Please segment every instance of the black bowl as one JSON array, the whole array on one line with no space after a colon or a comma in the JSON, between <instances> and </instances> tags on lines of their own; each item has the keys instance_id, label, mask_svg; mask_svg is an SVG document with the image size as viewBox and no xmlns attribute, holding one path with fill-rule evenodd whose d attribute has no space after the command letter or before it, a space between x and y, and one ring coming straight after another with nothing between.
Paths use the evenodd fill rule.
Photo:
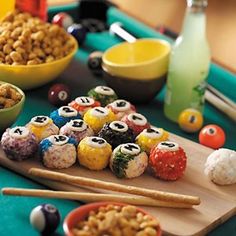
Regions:
<instances>
[{"instance_id":1,"label":"black bowl","mask_svg":"<svg viewBox=\"0 0 236 236\"><path fill-rule=\"evenodd\" d=\"M103 77L107 85L115 90L119 98L125 99L133 103L147 103L151 101L160 91L165 83L166 79L166 74L161 77L156 78L152 79L146 79L142 80L138 79L133 79L115 76L116 75L114 75L109 74L103 66Z\"/></svg>"}]
</instances>

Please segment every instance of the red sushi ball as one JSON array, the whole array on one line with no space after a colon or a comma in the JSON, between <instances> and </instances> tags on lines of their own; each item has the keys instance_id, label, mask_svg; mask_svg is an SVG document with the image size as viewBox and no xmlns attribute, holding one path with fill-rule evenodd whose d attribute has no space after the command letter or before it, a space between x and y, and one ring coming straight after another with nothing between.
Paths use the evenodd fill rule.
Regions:
<instances>
[{"instance_id":1,"label":"red sushi ball","mask_svg":"<svg viewBox=\"0 0 236 236\"><path fill-rule=\"evenodd\" d=\"M125 122L128 126L128 127L132 129L135 135L136 136L141 133L144 129L150 128L150 124L147 120L142 114L138 113L131 113L131 114L124 116L121 121Z\"/></svg>"},{"instance_id":2,"label":"red sushi ball","mask_svg":"<svg viewBox=\"0 0 236 236\"><path fill-rule=\"evenodd\" d=\"M177 143L168 141L165 141L160 143L151 150L149 160L149 165L155 177L157 177L163 180L167 180L172 181L176 180L182 177L186 168L187 161L187 157L184 151Z\"/></svg>"}]
</instances>

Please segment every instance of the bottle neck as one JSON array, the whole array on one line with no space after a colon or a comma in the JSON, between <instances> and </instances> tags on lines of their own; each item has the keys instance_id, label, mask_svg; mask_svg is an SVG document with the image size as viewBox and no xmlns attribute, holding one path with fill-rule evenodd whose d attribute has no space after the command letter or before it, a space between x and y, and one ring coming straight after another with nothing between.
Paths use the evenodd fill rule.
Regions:
<instances>
[{"instance_id":1,"label":"bottle neck","mask_svg":"<svg viewBox=\"0 0 236 236\"><path fill-rule=\"evenodd\" d=\"M185 37L183 38L187 38L191 37L192 40L197 39L195 40L205 39L206 23L205 9L206 5L201 5L201 6L193 4L191 5L188 0L188 6L186 10L183 27L181 32L181 36ZM190 1L193 2L194 4L194 1Z\"/></svg>"}]
</instances>

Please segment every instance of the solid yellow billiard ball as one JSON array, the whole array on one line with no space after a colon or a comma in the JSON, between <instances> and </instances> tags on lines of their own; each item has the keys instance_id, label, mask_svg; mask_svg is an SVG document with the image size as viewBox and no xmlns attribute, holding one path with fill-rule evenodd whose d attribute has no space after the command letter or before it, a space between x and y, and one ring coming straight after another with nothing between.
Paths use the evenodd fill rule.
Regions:
<instances>
[{"instance_id":1,"label":"solid yellow billiard ball","mask_svg":"<svg viewBox=\"0 0 236 236\"><path fill-rule=\"evenodd\" d=\"M203 123L203 117L201 113L197 110L192 108L190 108L183 110L180 114L178 119L178 123L181 129L187 132L192 133L197 132L202 127Z\"/></svg>"}]
</instances>

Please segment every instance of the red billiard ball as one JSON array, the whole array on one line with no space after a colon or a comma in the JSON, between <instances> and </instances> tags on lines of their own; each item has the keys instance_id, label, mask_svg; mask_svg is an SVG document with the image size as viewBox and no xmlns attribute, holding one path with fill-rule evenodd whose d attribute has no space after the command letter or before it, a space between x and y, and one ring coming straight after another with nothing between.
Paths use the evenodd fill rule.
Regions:
<instances>
[{"instance_id":1,"label":"red billiard ball","mask_svg":"<svg viewBox=\"0 0 236 236\"><path fill-rule=\"evenodd\" d=\"M62 27L67 30L67 28L73 24L74 22L71 16L66 13L62 12L57 14L53 17L52 22L54 24L56 24L60 26L61 27Z\"/></svg>"},{"instance_id":2,"label":"red billiard ball","mask_svg":"<svg viewBox=\"0 0 236 236\"><path fill-rule=\"evenodd\" d=\"M199 142L203 145L207 146L214 149L217 149L223 146L226 138L224 130L220 127L217 125L211 124L202 128L199 134Z\"/></svg>"},{"instance_id":3,"label":"red billiard ball","mask_svg":"<svg viewBox=\"0 0 236 236\"><path fill-rule=\"evenodd\" d=\"M56 106L58 106L67 105L70 100L71 94L70 90L68 86L64 84L55 84L49 89L48 94L48 99L50 103Z\"/></svg>"}]
</instances>

